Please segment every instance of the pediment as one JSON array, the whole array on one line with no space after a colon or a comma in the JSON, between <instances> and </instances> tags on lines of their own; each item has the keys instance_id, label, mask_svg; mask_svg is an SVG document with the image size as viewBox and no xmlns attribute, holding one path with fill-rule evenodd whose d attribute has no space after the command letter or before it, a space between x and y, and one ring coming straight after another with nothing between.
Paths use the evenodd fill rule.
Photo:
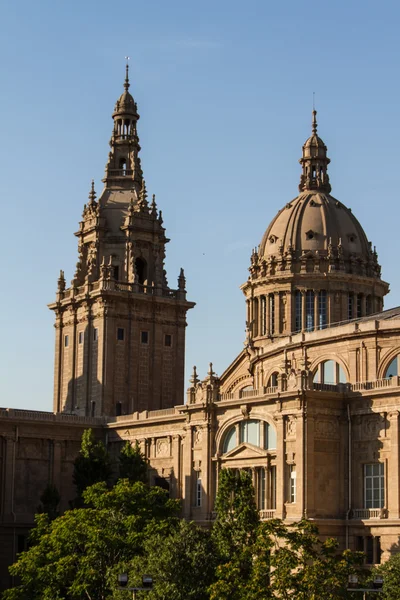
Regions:
<instances>
[{"instance_id":1,"label":"pediment","mask_svg":"<svg viewBox=\"0 0 400 600\"><path fill-rule=\"evenodd\" d=\"M253 459L267 456L267 451L263 449L248 443L244 442L227 453L223 457L224 460L231 459Z\"/></svg>"}]
</instances>

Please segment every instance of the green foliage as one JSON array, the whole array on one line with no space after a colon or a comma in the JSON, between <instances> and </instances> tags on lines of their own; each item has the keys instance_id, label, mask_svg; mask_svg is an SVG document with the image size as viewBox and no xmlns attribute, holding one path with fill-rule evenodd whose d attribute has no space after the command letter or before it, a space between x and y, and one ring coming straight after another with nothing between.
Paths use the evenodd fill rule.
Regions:
<instances>
[{"instance_id":1,"label":"green foliage","mask_svg":"<svg viewBox=\"0 0 400 600\"><path fill-rule=\"evenodd\" d=\"M147 482L148 468L147 462L140 449L138 442L136 441L135 446L131 446L131 442L127 441L122 448L119 457L119 474L121 478L127 478L132 482L141 481L145 484Z\"/></svg>"},{"instance_id":2,"label":"green foliage","mask_svg":"<svg viewBox=\"0 0 400 600\"><path fill-rule=\"evenodd\" d=\"M371 575L370 586L372 582L374 575L380 575L384 577L383 591L379 595L379 600L398 600L400 592L400 553L396 553L391 556L387 562L375 568Z\"/></svg>"},{"instance_id":3,"label":"green foliage","mask_svg":"<svg viewBox=\"0 0 400 600\"><path fill-rule=\"evenodd\" d=\"M108 483L111 476L111 467L110 458L106 449L101 441L96 441L94 434L91 428L83 432L80 452L74 463L74 468L73 479L77 492L77 500L75 504L77 507L82 506L82 501L83 493L89 486L102 481Z\"/></svg>"},{"instance_id":4,"label":"green foliage","mask_svg":"<svg viewBox=\"0 0 400 600\"><path fill-rule=\"evenodd\" d=\"M259 524L259 517L254 498L254 490L250 474L245 471L234 471L230 469L222 469L219 476L218 491L215 506L217 514L216 520L212 530L212 538L218 554L219 562L216 572L216 580L210 587L210 599L215 600L238 600L246 597L247 591L253 571L253 559L252 550L257 538L257 531Z\"/></svg>"},{"instance_id":5,"label":"green foliage","mask_svg":"<svg viewBox=\"0 0 400 600\"><path fill-rule=\"evenodd\" d=\"M59 515L58 508L61 498L57 488L54 484L49 483L46 487L42 494L40 498L41 503L38 508L38 513L46 513L49 517L51 521Z\"/></svg>"},{"instance_id":6,"label":"green foliage","mask_svg":"<svg viewBox=\"0 0 400 600\"><path fill-rule=\"evenodd\" d=\"M255 504L254 491L250 474L246 471L234 471L230 469L222 469L219 476L218 489L215 505L217 516L212 532L213 539L220 556L225 559L229 559L238 551L255 541L256 530L259 523L259 514Z\"/></svg>"},{"instance_id":7,"label":"green foliage","mask_svg":"<svg viewBox=\"0 0 400 600\"><path fill-rule=\"evenodd\" d=\"M154 589L145 596L146 600L205 600L209 598L207 588L213 580L216 563L213 545L209 531L203 529L190 522L180 520L171 529L169 533L161 532L156 532L147 539L144 545L144 556L136 558L130 566L129 573L129 582L141 583L137 576L144 573L151 573L155 581ZM124 597L122 592L120 598Z\"/></svg>"},{"instance_id":8,"label":"green foliage","mask_svg":"<svg viewBox=\"0 0 400 600\"><path fill-rule=\"evenodd\" d=\"M11 574L20 578L21 585L5 592L3 599L8 600L105 600L112 597L110 575L116 569L124 570L125 564L142 553L145 540L154 533L168 530L179 509L179 503L169 499L164 491L156 487L150 488L139 482L132 484L127 480L120 480L113 489L109 490L104 482L95 484L84 492L84 501L88 507L68 511L62 516L52 521L44 514L36 516L36 527L32 532L30 549L19 556L17 561L10 569Z\"/></svg>"},{"instance_id":9,"label":"green foliage","mask_svg":"<svg viewBox=\"0 0 400 600\"><path fill-rule=\"evenodd\" d=\"M281 520L271 520L262 524L258 536L268 538L273 541L270 556L271 575L270 584L274 597L284 600L288 599L305 600L317 600L322 597L326 600L334 600L348 596L346 592L349 574L360 573L364 557L363 553L354 553L346 549L342 554L338 553L338 541L333 538L328 538L324 541L319 540L317 527L309 521L305 520L287 526Z\"/></svg>"}]
</instances>

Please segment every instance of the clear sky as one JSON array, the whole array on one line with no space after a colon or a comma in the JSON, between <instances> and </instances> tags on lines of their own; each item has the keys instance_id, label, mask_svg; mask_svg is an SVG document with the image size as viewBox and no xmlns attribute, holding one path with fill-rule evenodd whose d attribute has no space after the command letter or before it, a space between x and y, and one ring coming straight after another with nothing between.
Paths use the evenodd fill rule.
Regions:
<instances>
[{"instance_id":1,"label":"clear sky","mask_svg":"<svg viewBox=\"0 0 400 600\"><path fill-rule=\"evenodd\" d=\"M189 298L198 304L189 314L187 334L187 366L197 365L200 376L204 376L210 360L219 375L243 348L245 307L239 285L246 280L251 249L258 244L267 225L281 207L296 196L300 173L301 146L310 133L312 95L315 91L320 135L329 148L332 194L353 210L379 254L384 279L392 284L385 308L400 305L399 164L399 30L400 4L394 1L346 0L331 2L209 0L83 1L14 0L0 4L0 163L1 183L0 406L52 410L54 330L52 313L45 306L54 299L58 272L62 268L70 282L77 259L77 241L74 236L93 177L99 194L112 126L111 111L122 89L125 54L131 56L131 91L138 104L142 163L149 193L155 193L171 241L167 248L167 270L171 287L175 287L180 266L185 268Z\"/></svg>"}]
</instances>

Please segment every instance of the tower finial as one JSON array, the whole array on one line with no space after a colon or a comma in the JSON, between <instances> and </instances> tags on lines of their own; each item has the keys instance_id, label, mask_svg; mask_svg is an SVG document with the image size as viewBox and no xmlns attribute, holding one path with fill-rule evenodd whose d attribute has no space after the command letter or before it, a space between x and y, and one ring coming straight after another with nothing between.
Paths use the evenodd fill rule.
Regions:
<instances>
[{"instance_id":1,"label":"tower finial","mask_svg":"<svg viewBox=\"0 0 400 600\"><path fill-rule=\"evenodd\" d=\"M317 135L317 122L316 118L317 112L314 106L312 113L312 133L313 135Z\"/></svg>"},{"instance_id":2,"label":"tower finial","mask_svg":"<svg viewBox=\"0 0 400 600\"><path fill-rule=\"evenodd\" d=\"M93 204L95 202L96 196L94 184L94 180L92 178L91 184L91 188L88 196L90 201L89 204Z\"/></svg>"},{"instance_id":3,"label":"tower finial","mask_svg":"<svg viewBox=\"0 0 400 600\"><path fill-rule=\"evenodd\" d=\"M128 56L125 57L126 61L126 75L124 85L125 92L126 90L127 92L130 86L129 79L129 63L130 57Z\"/></svg>"}]
</instances>

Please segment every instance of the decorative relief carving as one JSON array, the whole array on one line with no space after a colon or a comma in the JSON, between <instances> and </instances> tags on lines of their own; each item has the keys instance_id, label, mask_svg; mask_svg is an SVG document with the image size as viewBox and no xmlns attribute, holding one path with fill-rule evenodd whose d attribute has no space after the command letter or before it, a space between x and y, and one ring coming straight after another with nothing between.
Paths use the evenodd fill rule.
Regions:
<instances>
[{"instance_id":1,"label":"decorative relief carving","mask_svg":"<svg viewBox=\"0 0 400 600\"><path fill-rule=\"evenodd\" d=\"M195 427L194 430L193 434L194 436L194 445L201 445L203 435L202 428L200 427Z\"/></svg>"},{"instance_id":2,"label":"decorative relief carving","mask_svg":"<svg viewBox=\"0 0 400 600\"><path fill-rule=\"evenodd\" d=\"M373 415L363 419L363 424L362 428L363 438L374 439L385 435L385 424L386 418L382 415Z\"/></svg>"},{"instance_id":3,"label":"decorative relief carving","mask_svg":"<svg viewBox=\"0 0 400 600\"><path fill-rule=\"evenodd\" d=\"M160 438L156 440L156 456L169 456L169 443L167 438Z\"/></svg>"},{"instance_id":4,"label":"decorative relief carving","mask_svg":"<svg viewBox=\"0 0 400 600\"><path fill-rule=\"evenodd\" d=\"M286 422L286 438L295 438L296 436L296 417L290 416L289 416Z\"/></svg>"},{"instance_id":5,"label":"decorative relief carving","mask_svg":"<svg viewBox=\"0 0 400 600\"><path fill-rule=\"evenodd\" d=\"M339 431L339 425L337 420L329 419L325 419L316 421L315 426L315 436L320 438L329 439L337 439Z\"/></svg>"}]
</instances>

